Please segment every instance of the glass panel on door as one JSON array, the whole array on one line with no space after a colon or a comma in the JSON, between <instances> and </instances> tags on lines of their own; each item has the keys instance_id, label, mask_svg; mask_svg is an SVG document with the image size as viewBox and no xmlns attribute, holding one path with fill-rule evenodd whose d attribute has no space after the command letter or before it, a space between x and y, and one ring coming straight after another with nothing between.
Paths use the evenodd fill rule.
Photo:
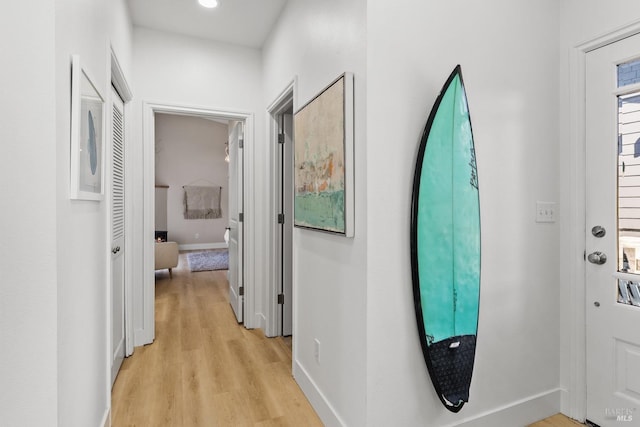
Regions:
<instances>
[{"instance_id":1,"label":"glass panel on door","mask_svg":"<svg viewBox=\"0 0 640 427\"><path fill-rule=\"evenodd\" d=\"M617 67L617 86L618 88L633 84L640 83L640 58L635 60L620 64Z\"/></svg>"},{"instance_id":2,"label":"glass panel on door","mask_svg":"<svg viewBox=\"0 0 640 427\"><path fill-rule=\"evenodd\" d=\"M618 271L624 273L640 274L640 92L618 97ZM640 306L640 275L637 281L629 278L618 278L618 292L617 299L618 303ZM618 65L618 86L622 86L640 81L640 61ZM637 66L637 71L632 68Z\"/></svg>"}]
</instances>

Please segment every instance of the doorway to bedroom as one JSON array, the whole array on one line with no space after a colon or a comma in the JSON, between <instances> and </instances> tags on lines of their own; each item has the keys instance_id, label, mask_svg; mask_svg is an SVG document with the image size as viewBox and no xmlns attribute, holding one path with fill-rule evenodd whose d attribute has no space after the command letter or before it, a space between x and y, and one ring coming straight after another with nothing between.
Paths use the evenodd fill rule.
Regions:
<instances>
[{"instance_id":1,"label":"doorway to bedroom","mask_svg":"<svg viewBox=\"0 0 640 427\"><path fill-rule=\"evenodd\" d=\"M219 249L226 249L225 233L229 222L229 160L228 149L229 121L215 118L207 118L161 113L156 113L155 118L155 240L172 241L178 243L180 251Z\"/></svg>"},{"instance_id":2,"label":"doorway to bedroom","mask_svg":"<svg viewBox=\"0 0 640 427\"><path fill-rule=\"evenodd\" d=\"M143 307L145 342L150 344L155 338L155 308L156 276L172 279L172 271L181 262L190 264L186 257L179 258L178 251L223 255L224 267L225 279L229 281L228 290L237 289L244 285L244 224L241 220L236 230L226 231L234 222L234 214L243 213L244 202L243 173L236 165L244 163L243 130L247 123L252 126L251 116L243 113L144 103L144 210L144 234L154 238L144 242L144 274ZM241 295L232 306L243 309L247 299ZM164 246L172 246L168 259ZM227 243L227 235L229 241L236 240L234 246ZM163 265L155 264L161 257Z\"/></svg>"},{"instance_id":3,"label":"doorway to bedroom","mask_svg":"<svg viewBox=\"0 0 640 427\"><path fill-rule=\"evenodd\" d=\"M213 116L197 116L156 113L154 124L155 160L155 255L156 288L162 271L167 270L172 280L172 269L178 267L180 260L190 272L224 270L228 285L228 299L238 322L242 323L244 314L242 284L242 224L241 217L243 196L242 185L242 150L243 126L241 122Z\"/></svg>"}]
</instances>

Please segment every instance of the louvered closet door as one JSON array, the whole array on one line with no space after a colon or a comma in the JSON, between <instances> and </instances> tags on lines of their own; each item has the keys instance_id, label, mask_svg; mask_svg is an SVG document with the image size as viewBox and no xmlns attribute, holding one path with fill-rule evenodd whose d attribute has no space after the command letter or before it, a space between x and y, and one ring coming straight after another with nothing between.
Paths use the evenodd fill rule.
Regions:
<instances>
[{"instance_id":1,"label":"louvered closet door","mask_svg":"<svg viewBox=\"0 0 640 427\"><path fill-rule=\"evenodd\" d=\"M125 355L124 291L124 238L125 234L124 185L124 108L122 100L116 91L112 90L111 174L111 232L112 309L112 385L115 380Z\"/></svg>"}]
</instances>

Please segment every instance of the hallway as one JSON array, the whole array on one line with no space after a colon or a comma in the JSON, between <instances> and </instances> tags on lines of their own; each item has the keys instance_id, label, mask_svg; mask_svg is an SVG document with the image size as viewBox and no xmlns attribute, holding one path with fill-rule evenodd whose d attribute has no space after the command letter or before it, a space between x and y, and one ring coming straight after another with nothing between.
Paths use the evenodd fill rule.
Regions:
<instances>
[{"instance_id":1,"label":"hallway","mask_svg":"<svg viewBox=\"0 0 640 427\"><path fill-rule=\"evenodd\" d=\"M185 254L181 254L179 267L173 270L173 280L166 270L156 272L156 339L152 345L136 348L134 355L125 360L112 391L112 423L113 427L130 426L186 427L197 426L313 426L322 424L309 403L291 376L291 341L280 338L266 339L261 330L248 330L237 324L228 301L226 271L190 272Z\"/></svg>"}]
</instances>

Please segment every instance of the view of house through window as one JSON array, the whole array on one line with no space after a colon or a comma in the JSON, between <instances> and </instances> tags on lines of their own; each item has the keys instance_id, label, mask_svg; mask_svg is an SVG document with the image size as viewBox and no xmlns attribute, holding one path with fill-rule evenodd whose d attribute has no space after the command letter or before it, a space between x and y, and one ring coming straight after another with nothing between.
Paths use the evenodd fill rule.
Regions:
<instances>
[{"instance_id":1,"label":"view of house through window","mask_svg":"<svg viewBox=\"0 0 640 427\"><path fill-rule=\"evenodd\" d=\"M640 92L618 97L618 266L619 272L640 274ZM640 276L638 280L618 279L618 303L640 306ZM640 60L618 65L618 88L640 82Z\"/></svg>"}]
</instances>

